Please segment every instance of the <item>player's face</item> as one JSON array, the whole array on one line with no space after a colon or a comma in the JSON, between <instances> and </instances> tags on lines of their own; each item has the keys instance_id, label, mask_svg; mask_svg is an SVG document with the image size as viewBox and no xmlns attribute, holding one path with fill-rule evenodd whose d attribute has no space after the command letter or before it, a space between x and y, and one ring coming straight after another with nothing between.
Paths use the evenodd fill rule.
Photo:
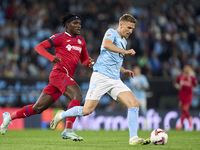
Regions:
<instances>
[{"instance_id":1,"label":"player's face","mask_svg":"<svg viewBox=\"0 0 200 150\"><path fill-rule=\"evenodd\" d=\"M133 23L128 21L124 21L122 22L121 23L121 33L122 37L125 37L127 39L132 32L135 27L135 23Z\"/></svg>"},{"instance_id":2,"label":"player's face","mask_svg":"<svg viewBox=\"0 0 200 150\"><path fill-rule=\"evenodd\" d=\"M71 21L67 26L67 28L68 32L74 36L79 35L80 35L81 27L81 20L79 19L78 19Z\"/></svg>"},{"instance_id":3,"label":"player's face","mask_svg":"<svg viewBox=\"0 0 200 150\"><path fill-rule=\"evenodd\" d=\"M184 68L184 73L185 75L189 75L191 70L190 66L187 66L187 64Z\"/></svg>"}]
</instances>

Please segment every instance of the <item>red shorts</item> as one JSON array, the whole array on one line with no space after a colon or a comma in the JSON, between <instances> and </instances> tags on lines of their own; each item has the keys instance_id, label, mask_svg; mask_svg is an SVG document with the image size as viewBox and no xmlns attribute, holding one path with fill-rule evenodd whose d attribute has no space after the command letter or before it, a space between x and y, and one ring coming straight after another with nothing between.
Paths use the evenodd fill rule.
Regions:
<instances>
[{"instance_id":1,"label":"red shorts","mask_svg":"<svg viewBox=\"0 0 200 150\"><path fill-rule=\"evenodd\" d=\"M55 102L63 93L64 95L65 89L66 91L66 86L68 86L74 84L78 84L75 81L64 72L60 70L53 70L50 75L49 78L49 83L42 92L43 92L50 95L54 100Z\"/></svg>"},{"instance_id":2,"label":"red shorts","mask_svg":"<svg viewBox=\"0 0 200 150\"><path fill-rule=\"evenodd\" d=\"M193 97L193 95L191 95L183 97L179 96L179 101L183 102L182 103L182 106L186 106L190 107Z\"/></svg>"}]
</instances>

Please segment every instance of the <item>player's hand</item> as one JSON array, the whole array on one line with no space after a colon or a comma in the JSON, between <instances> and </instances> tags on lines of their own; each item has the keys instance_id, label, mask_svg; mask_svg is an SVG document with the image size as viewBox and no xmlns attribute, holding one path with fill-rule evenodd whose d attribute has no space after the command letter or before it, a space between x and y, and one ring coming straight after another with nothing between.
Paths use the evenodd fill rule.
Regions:
<instances>
[{"instance_id":1,"label":"player's hand","mask_svg":"<svg viewBox=\"0 0 200 150\"><path fill-rule=\"evenodd\" d=\"M95 64L94 59L93 60L90 56L89 58L89 62L90 61L89 67L92 68L94 65Z\"/></svg>"},{"instance_id":2,"label":"player's hand","mask_svg":"<svg viewBox=\"0 0 200 150\"><path fill-rule=\"evenodd\" d=\"M180 84L176 83L175 86L176 89L181 90L182 88L182 86Z\"/></svg>"},{"instance_id":3,"label":"player's hand","mask_svg":"<svg viewBox=\"0 0 200 150\"><path fill-rule=\"evenodd\" d=\"M197 87L194 87L193 90L193 92L196 92L197 91Z\"/></svg>"},{"instance_id":4,"label":"player's hand","mask_svg":"<svg viewBox=\"0 0 200 150\"><path fill-rule=\"evenodd\" d=\"M134 77L134 73L130 70L126 70L122 73L125 75L133 78Z\"/></svg>"},{"instance_id":5,"label":"player's hand","mask_svg":"<svg viewBox=\"0 0 200 150\"><path fill-rule=\"evenodd\" d=\"M137 53L132 49L128 50L124 53L127 55L135 55Z\"/></svg>"},{"instance_id":6,"label":"player's hand","mask_svg":"<svg viewBox=\"0 0 200 150\"><path fill-rule=\"evenodd\" d=\"M141 88L141 86L137 84L133 86L135 87L135 88L140 90Z\"/></svg>"},{"instance_id":7,"label":"player's hand","mask_svg":"<svg viewBox=\"0 0 200 150\"><path fill-rule=\"evenodd\" d=\"M61 59L57 56L56 55L53 62L56 63L58 62L61 63Z\"/></svg>"}]
</instances>

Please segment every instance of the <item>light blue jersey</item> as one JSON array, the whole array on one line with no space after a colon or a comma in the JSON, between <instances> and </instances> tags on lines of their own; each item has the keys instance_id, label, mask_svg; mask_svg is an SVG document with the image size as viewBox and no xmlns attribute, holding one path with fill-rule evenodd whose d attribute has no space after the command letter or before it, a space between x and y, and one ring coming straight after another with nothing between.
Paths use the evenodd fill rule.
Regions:
<instances>
[{"instance_id":1,"label":"light blue jersey","mask_svg":"<svg viewBox=\"0 0 200 150\"><path fill-rule=\"evenodd\" d=\"M120 77L120 69L122 65L123 59L125 55L125 54L114 52L108 50L104 48L103 47L103 41L102 42L101 47L101 51L99 56L94 66L93 67L93 71L95 71L103 74L111 78L115 79L119 79ZM126 39L121 37L118 33L117 30L112 29L108 29L105 34L103 39L110 39L113 43L115 45L118 47L123 49L126 50L126 47L127 43Z\"/></svg>"},{"instance_id":2,"label":"light blue jersey","mask_svg":"<svg viewBox=\"0 0 200 150\"><path fill-rule=\"evenodd\" d=\"M144 99L146 99L146 91L139 88L134 87L136 86L143 87L149 87L149 83L146 77L147 76L145 76L141 74L142 75L134 76L134 78L130 78L129 81L130 79L130 86L133 93L137 100Z\"/></svg>"}]
</instances>

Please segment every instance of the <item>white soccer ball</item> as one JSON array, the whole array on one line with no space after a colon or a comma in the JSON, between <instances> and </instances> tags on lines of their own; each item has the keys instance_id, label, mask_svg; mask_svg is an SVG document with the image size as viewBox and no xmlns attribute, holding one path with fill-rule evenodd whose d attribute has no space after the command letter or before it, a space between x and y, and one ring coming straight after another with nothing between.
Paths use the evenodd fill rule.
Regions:
<instances>
[{"instance_id":1,"label":"white soccer ball","mask_svg":"<svg viewBox=\"0 0 200 150\"><path fill-rule=\"evenodd\" d=\"M155 145L165 145L166 144L168 140L168 136L165 130L159 128L157 129L156 129L151 132L150 137L151 143L153 143Z\"/></svg>"}]
</instances>

